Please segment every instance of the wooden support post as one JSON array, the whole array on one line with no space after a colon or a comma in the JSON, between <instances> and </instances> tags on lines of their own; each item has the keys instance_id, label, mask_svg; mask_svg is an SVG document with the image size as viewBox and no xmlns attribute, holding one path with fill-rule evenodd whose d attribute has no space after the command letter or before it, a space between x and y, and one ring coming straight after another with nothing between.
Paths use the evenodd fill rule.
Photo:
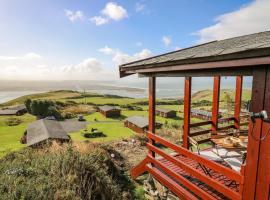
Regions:
<instances>
[{"instance_id":1,"label":"wooden support post","mask_svg":"<svg viewBox=\"0 0 270 200\"><path fill-rule=\"evenodd\" d=\"M269 200L270 198L270 147L269 149L270 143L270 133L269 135L270 127L270 122L263 122L262 127L262 131L261 136L266 138L264 138L261 142L260 147L259 162L258 169L257 181L256 194L255 199L265 200ZM264 101L264 110L266 110L269 115L270 111L270 100L269 102L270 96L270 68L267 69L266 85Z\"/></svg>"},{"instance_id":2,"label":"wooden support post","mask_svg":"<svg viewBox=\"0 0 270 200\"><path fill-rule=\"evenodd\" d=\"M154 134L155 134L155 108L156 90L156 78L154 77L149 77L149 131ZM154 157L155 157L155 153L150 151L148 152ZM156 143L152 140L150 140L151 144L155 145L153 144Z\"/></svg>"},{"instance_id":3,"label":"wooden support post","mask_svg":"<svg viewBox=\"0 0 270 200\"><path fill-rule=\"evenodd\" d=\"M214 79L213 89L213 93L212 110L212 131L217 131L218 129L219 110L219 105L220 89L220 76L215 76Z\"/></svg>"},{"instance_id":4,"label":"wooden support post","mask_svg":"<svg viewBox=\"0 0 270 200\"><path fill-rule=\"evenodd\" d=\"M243 77L241 76L237 76L236 78L236 82L235 99L234 116L235 119L234 123L235 129L240 129L240 119L241 107L242 93Z\"/></svg>"},{"instance_id":5,"label":"wooden support post","mask_svg":"<svg viewBox=\"0 0 270 200\"><path fill-rule=\"evenodd\" d=\"M184 96L184 118L183 135L183 147L188 149L189 147L189 143L188 138L190 131L190 118L191 100L191 92L192 78L190 77L185 77L185 81Z\"/></svg>"},{"instance_id":6,"label":"wooden support post","mask_svg":"<svg viewBox=\"0 0 270 200\"><path fill-rule=\"evenodd\" d=\"M250 119L249 126L248 140L247 157L245 169L243 195L243 199L248 200L254 200L255 198L256 185L258 176L258 169L260 153L260 146L261 142L253 138L260 138L262 133L262 120L257 119L255 124L252 123ZM261 112L264 108L265 99L266 77L266 71L265 67L260 69L254 69L253 76L252 94L251 107L251 112Z\"/></svg>"}]
</instances>

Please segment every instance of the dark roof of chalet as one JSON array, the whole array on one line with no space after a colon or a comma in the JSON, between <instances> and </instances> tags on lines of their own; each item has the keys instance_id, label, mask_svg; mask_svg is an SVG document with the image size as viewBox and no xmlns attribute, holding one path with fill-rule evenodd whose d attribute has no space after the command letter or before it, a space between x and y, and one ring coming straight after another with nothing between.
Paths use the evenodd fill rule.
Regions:
<instances>
[{"instance_id":1,"label":"dark roof of chalet","mask_svg":"<svg viewBox=\"0 0 270 200\"><path fill-rule=\"evenodd\" d=\"M132 116L125 119L125 121L127 121L137 126L137 127L144 128L148 127L148 119L144 117L140 116Z\"/></svg>"},{"instance_id":2,"label":"dark roof of chalet","mask_svg":"<svg viewBox=\"0 0 270 200\"><path fill-rule=\"evenodd\" d=\"M105 105L103 106L99 106L99 109L106 112L112 110L121 110L119 108L114 106Z\"/></svg>"},{"instance_id":3,"label":"dark roof of chalet","mask_svg":"<svg viewBox=\"0 0 270 200\"><path fill-rule=\"evenodd\" d=\"M66 132L58 121L52 120L40 119L42 120L38 120L30 124L27 129L27 145L30 146L36 144L37 144L48 139L60 139L69 140L69 138Z\"/></svg>"},{"instance_id":4,"label":"dark roof of chalet","mask_svg":"<svg viewBox=\"0 0 270 200\"><path fill-rule=\"evenodd\" d=\"M214 41L175 51L141 60L136 61L120 65L120 71L139 69L145 69L153 67L157 67L177 65L209 62L239 59L246 58L252 58L259 57L270 56L270 31L263 32L247 35L232 38L216 41Z\"/></svg>"},{"instance_id":5,"label":"dark roof of chalet","mask_svg":"<svg viewBox=\"0 0 270 200\"><path fill-rule=\"evenodd\" d=\"M17 105L19 106L14 106L1 109L0 111L0 115L16 115L18 111L24 110L27 108L23 105Z\"/></svg>"},{"instance_id":6,"label":"dark roof of chalet","mask_svg":"<svg viewBox=\"0 0 270 200\"><path fill-rule=\"evenodd\" d=\"M176 112L174 110L166 108L157 107L156 110L160 112L167 113L172 112Z\"/></svg>"}]
</instances>

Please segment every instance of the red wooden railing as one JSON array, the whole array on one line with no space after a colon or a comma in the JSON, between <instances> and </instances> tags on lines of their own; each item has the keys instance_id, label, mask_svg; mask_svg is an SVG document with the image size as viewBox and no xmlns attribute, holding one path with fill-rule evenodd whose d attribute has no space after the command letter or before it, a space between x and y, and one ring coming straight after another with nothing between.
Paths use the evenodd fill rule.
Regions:
<instances>
[{"instance_id":1,"label":"red wooden railing","mask_svg":"<svg viewBox=\"0 0 270 200\"><path fill-rule=\"evenodd\" d=\"M190 166L186 163L178 159L149 143L148 142L147 146L150 151L164 158L190 174L197 179L211 187L225 196L232 199L241 199L242 196L240 192L237 192L216 180L205 174ZM160 137L149 132L148 134L148 138L157 143L159 143L168 148L174 150L177 154L185 156L203 165L208 168L213 170L240 184L241 189L244 182L243 175L233 170L216 163L212 161L206 159L198 155L193 153L186 149L176 145ZM205 192L197 186L191 183L187 183L188 181L178 175L166 166L159 162L159 159L155 158L149 154L147 158L149 162L154 165L147 165L146 168L150 173L154 170L156 165L162 169L167 174L175 179L189 189L195 194L200 197L204 199L214 199L212 196ZM179 191L176 187L177 193L182 193L183 188L179 188ZM161 175L158 176L161 178L161 182L165 182L168 180L162 179ZM185 194L190 195L189 192L185 191ZM162 178L168 179L168 176ZM166 184L172 184L172 182Z\"/></svg>"}]
</instances>

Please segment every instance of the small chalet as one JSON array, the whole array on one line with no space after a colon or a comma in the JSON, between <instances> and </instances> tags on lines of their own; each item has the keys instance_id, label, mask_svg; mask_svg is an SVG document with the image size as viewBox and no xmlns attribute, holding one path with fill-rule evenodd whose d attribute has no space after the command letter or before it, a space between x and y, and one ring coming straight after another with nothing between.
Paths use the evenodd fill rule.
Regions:
<instances>
[{"instance_id":1,"label":"small chalet","mask_svg":"<svg viewBox=\"0 0 270 200\"><path fill-rule=\"evenodd\" d=\"M120 117L121 113L121 111L118 107L105 105L103 106L98 107L98 111L106 117L106 118L111 117Z\"/></svg>"},{"instance_id":2,"label":"small chalet","mask_svg":"<svg viewBox=\"0 0 270 200\"><path fill-rule=\"evenodd\" d=\"M129 128L135 132L140 133L145 133L148 129L148 119L144 117L140 116L133 116L126 118L124 124L124 126Z\"/></svg>"},{"instance_id":3,"label":"small chalet","mask_svg":"<svg viewBox=\"0 0 270 200\"><path fill-rule=\"evenodd\" d=\"M142 116L132 116L127 118L126 118L124 122L124 126L129 128L135 132L140 133L146 133L144 132L148 131L148 127L149 127L148 123L148 119ZM161 125L160 123L156 123L156 127L159 128L161 127Z\"/></svg>"},{"instance_id":4,"label":"small chalet","mask_svg":"<svg viewBox=\"0 0 270 200\"><path fill-rule=\"evenodd\" d=\"M176 111L172 110L173 109L162 108L158 107L157 109L156 107L156 114L162 117L167 118L175 118L176 116Z\"/></svg>"},{"instance_id":5,"label":"small chalet","mask_svg":"<svg viewBox=\"0 0 270 200\"><path fill-rule=\"evenodd\" d=\"M27 111L25 106L23 105L18 105L20 106L15 106L1 109L0 112L0 116L6 116L13 115L20 116L26 113Z\"/></svg>"},{"instance_id":6,"label":"small chalet","mask_svg":"<svg viewBox=\"0 0 270 200\"><path fill-rule=\"evenodd\" d=\"M61 142L68 142L70 139L66 132L58 121L51 120L41 119L30 124L27 129L26 141L28 146L36 146L41 144L49 140L55 140Z\"/></svg>"},{"instance_id":7,"label":"small chalet","mask_svg":"<svg viewBox=\"0 0 270 200\"><path fill-rule=\"evenodd\" d=\"M212 112L207 111L203 110L192 109L190 110L191 114L191 117L202 119L209 120L213 119L212 118ZM222 117L220 113L219 114L219 118L220 118Z\"/></svg>"}]
</instances>

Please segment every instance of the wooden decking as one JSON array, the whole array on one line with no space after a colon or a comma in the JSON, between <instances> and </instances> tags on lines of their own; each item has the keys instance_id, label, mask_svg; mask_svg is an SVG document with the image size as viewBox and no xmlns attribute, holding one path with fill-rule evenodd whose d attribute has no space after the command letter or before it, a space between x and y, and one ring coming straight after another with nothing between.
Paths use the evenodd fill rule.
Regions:
<instances>
[{"instance_id":1,"label":"wooden decking","mask_svg":"<svg viewBox=\"0 0 270 200\"><path fill-rule=\"evenodd\" d=\"M191 174L188 173L171 162L163 158L159 161L171 170L178 174L192 183L216 199L224 200L230 198L228 198L222 194L201 181L195 177ZM235 182L235 181L230 179L222 174L213 170L210 170L210 173L211 177L208 177L215 180L223 185L227 186L227 187L236 192L239 192L239 183ZM200 173L204 173L198 162L196 162L182 155L173 156L177 159L180 160L196 170ZM177 179L173 180L186 189L199 199L200 197L198 196L187 188L182 184L177 181ZM226 163L220 163L223 165L227 167ZM173 177L169 177L171 178L173 179Z\"/></svg>"},{"instance_id":2,"label":"wooden decking","mask_svg":"<svg viewBox=\"0 0 270 200\"><path fill-rule=\"evenodd\" d=\"M149 152L148 156L137 166L131 172L132 177L135 178L144 172L147 171L165 186L182 199L209 199L213 200L230 199L238 200L242 199L242 194L244 179L243 174L233 170L224 162L218 163L206 159L179 146L175 145L156 135L149 133L148 136L153 142L159 143L175 152L173 155L149 143L147 145Z\"/></svg>"}]
</instances>

